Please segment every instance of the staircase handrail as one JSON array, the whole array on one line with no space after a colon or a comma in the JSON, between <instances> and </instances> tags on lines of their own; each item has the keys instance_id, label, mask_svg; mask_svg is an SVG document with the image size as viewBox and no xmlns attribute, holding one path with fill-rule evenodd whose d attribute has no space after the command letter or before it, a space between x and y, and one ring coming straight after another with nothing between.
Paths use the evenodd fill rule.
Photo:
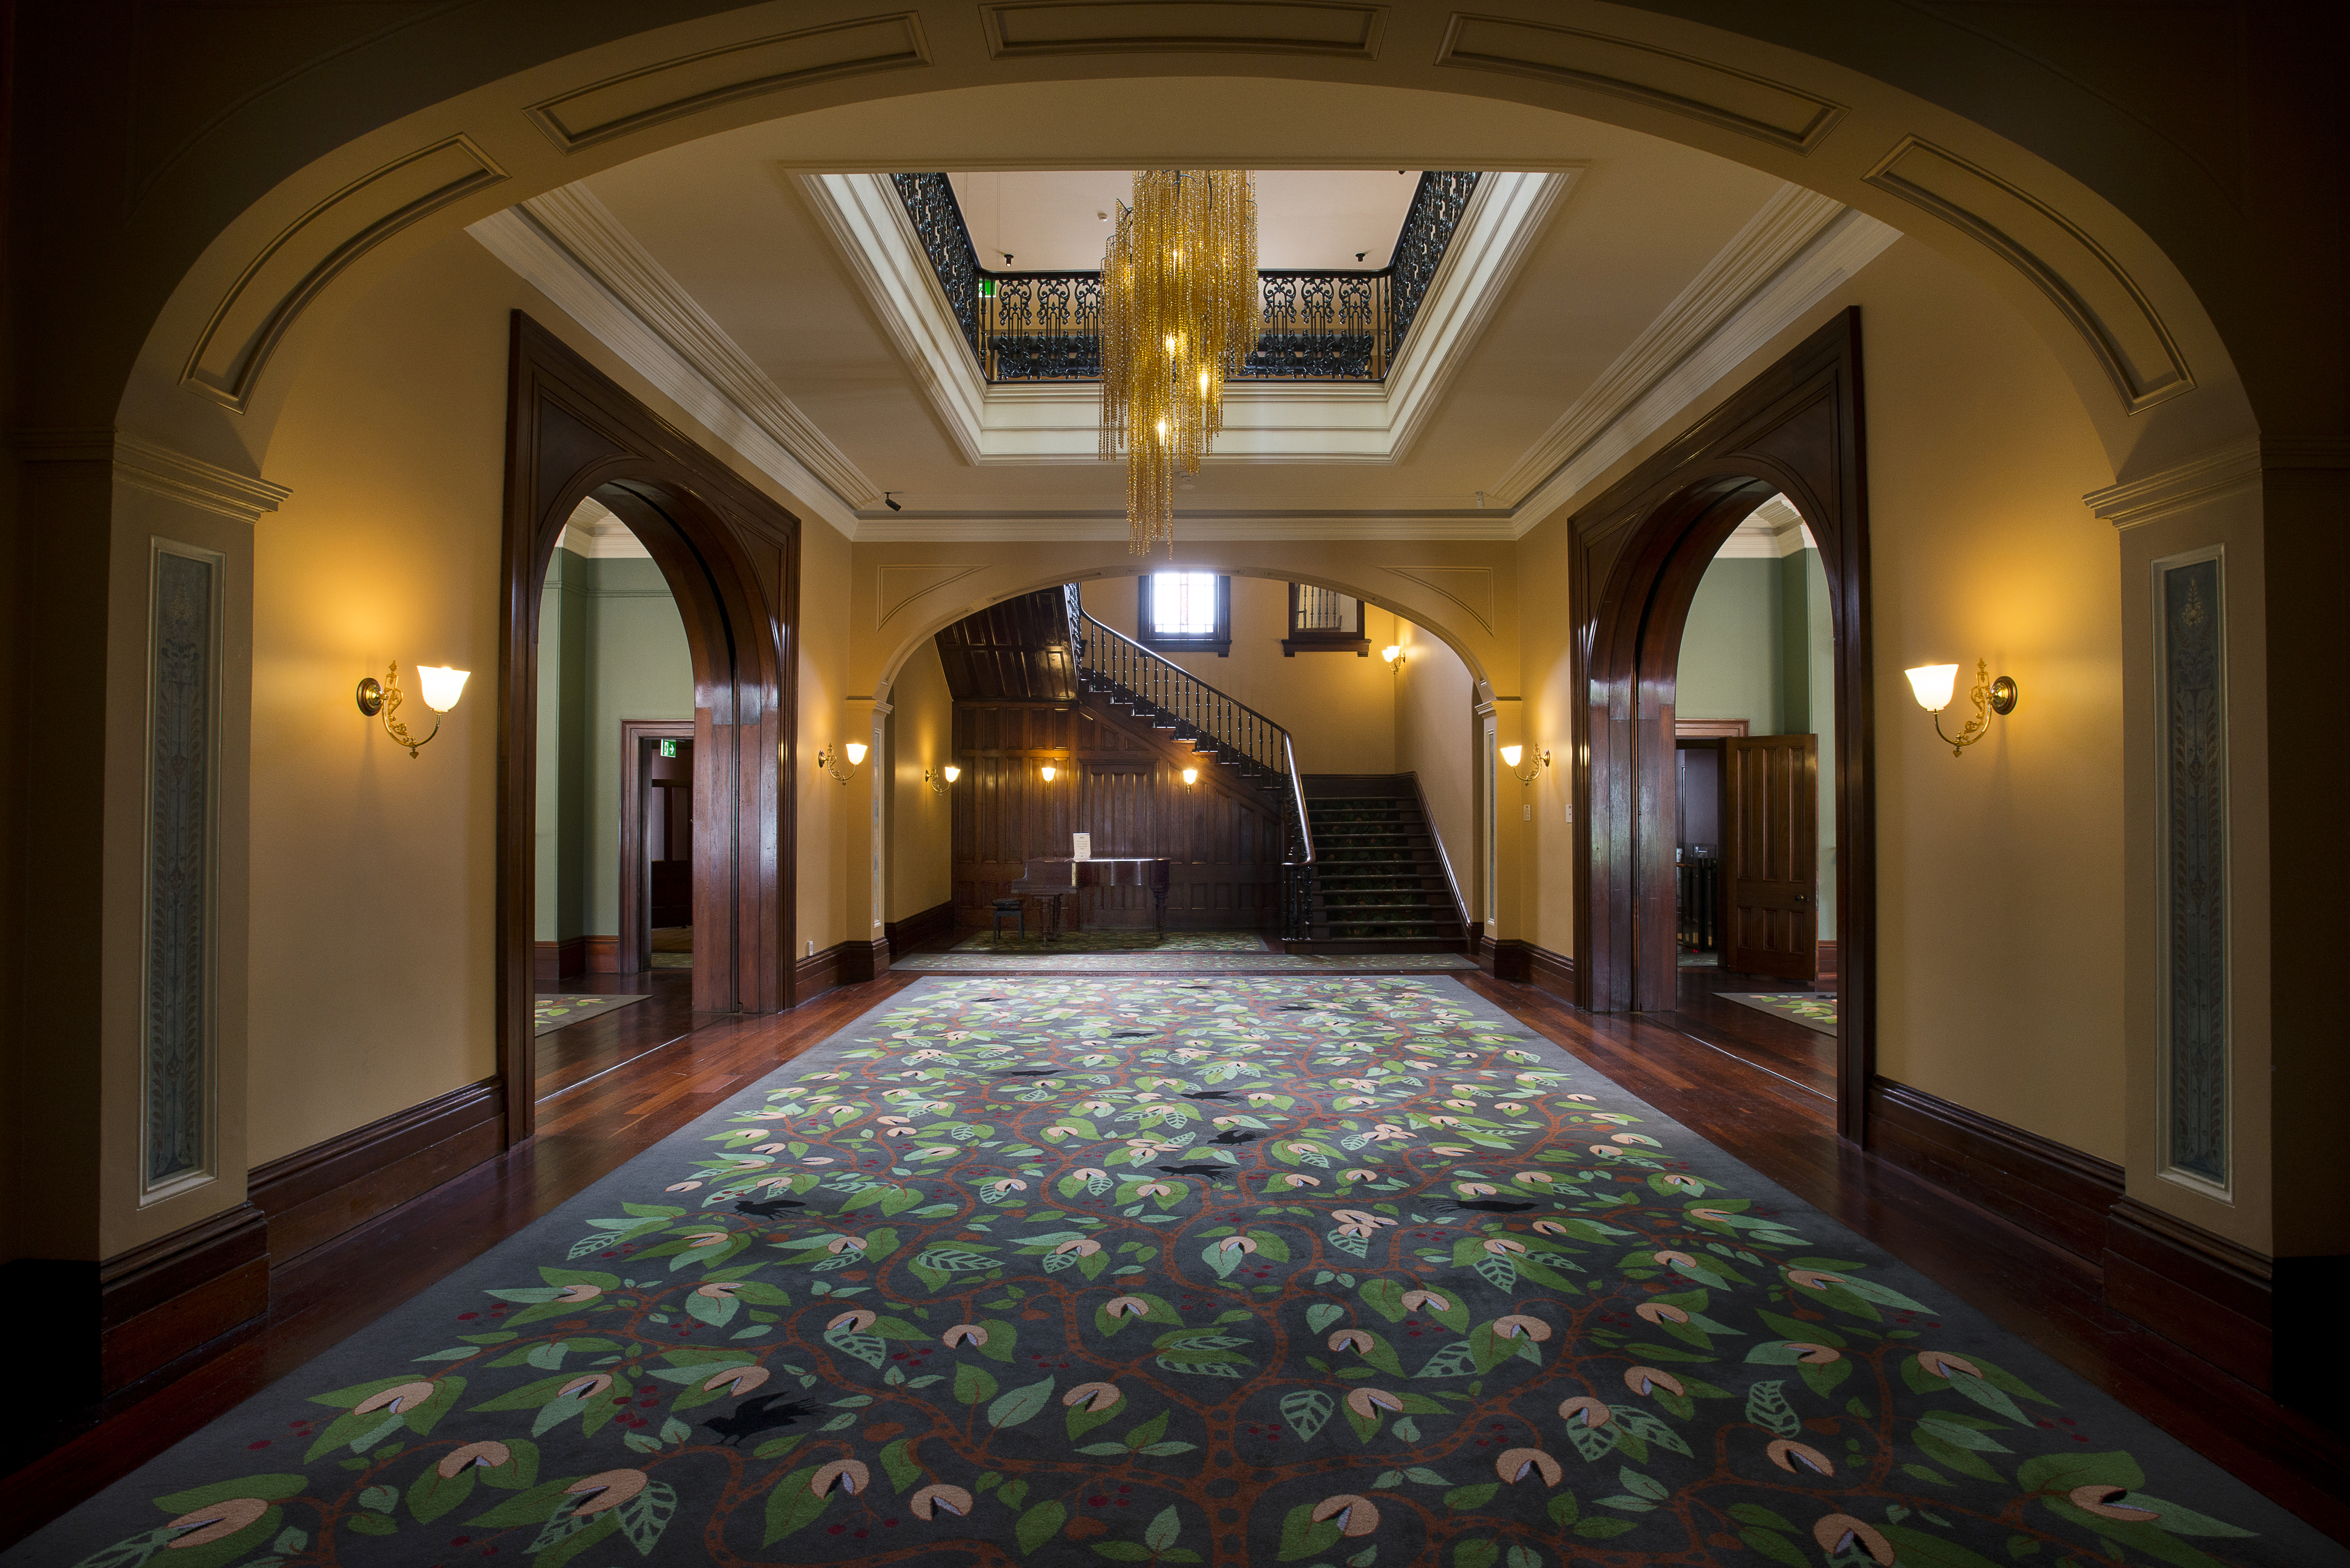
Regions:
<instances>
[{"instance_id":1,"label":"staircase handrail","mask_svg":"<svg viewBox=\"0 0 2350 1568\"><path fill-rule=\"evenodd\" d=\"M1265 768L1286 774L1295 856L1285 864L1310 867L1315 856L1292 736L1284 726L1195 676L1149 647L1098 620L1083 608L1081 587L1075 583L1064 585L1073 662L1079 679L1091 672L1157 706L1215 743L1232 749ZM1105 646L1125 656L1122 659L1100 656ZM1147 671L1148 680L1125 679Z\"/></svg>"}]
</instances>

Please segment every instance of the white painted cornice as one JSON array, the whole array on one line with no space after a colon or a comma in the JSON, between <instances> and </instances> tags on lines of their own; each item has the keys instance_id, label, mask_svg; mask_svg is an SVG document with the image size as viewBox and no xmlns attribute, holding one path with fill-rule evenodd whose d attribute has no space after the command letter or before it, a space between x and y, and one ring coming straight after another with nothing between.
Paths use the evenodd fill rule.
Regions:
<instances>
[{"instance_id":1,"label":"white painted cornice","mask_svg":"<svg viewBox=\"0 0 2350 1568\"><path fill-rule=\"evenodd\" d=\"M880 504L880 492L785 394L592 193L574 183L471 224L468 233L722 440L847 537L856 537L856 511Z\"/></svg>"},{"instance_id":2,"label":"white painted cornice","mask_svg":"<svg viewBox=\"0 0 2350 1568\"><path fill-rule=\"evenodd\" d=\"M1210 462L1397 462L1402 459L1489 319L1556 203L1581 171L1567 169L1544 172L1492 172L1482 177L1396 363L1381 384L1232 383L1226 388L1223 425ZM886 174L823 172L796 175L810 209L834 243L962 460L972 464L1098 462L1099 388L1092 383L988 385L958 324L893 185Z\"/></svg>"},{"instance_id":3,"label":"white painted cornice","mask_svg":"<svg viewBox=\"0 0 2350 1568\"><path fill-rule=\"evenodd\" d=\"M111 459L113 472L118 479L135 487L251 524L264 514L275 512L291 493L285 487L232 471L142 438L118 432L113 439Z\"/></svg>"},{"instance_id":4,"label":"white painted cornice","mask_svg":"<svg viewBox=\"0 0 2350 1568\"><path fill-rule=\"evenodd\" d=\"M2095 516L2109 521L2118 529L2131 528L2183 512L2258 481L2263 466L2262 444L2257 435L2247 435L2197 456L2138 478L2085 493L2083 499Z\"/></svg>"},{"instance_id":5,"label":"white painted cornice","mask_svg":"<svg viewBox=\"0 0 2350 1568\"><path fill-rule=\"evenodd\" d=\"M1226 513L1194 514L1178 512L1176 535L1186 540L1328 540L1508 541L1518 536L1506 514L1498 511L1446 514L1297 513ZM857 538L859 543L1083 542L1125 542L1130 535L1123 512L1085 512L899 516L861 520Z\"/></svg>"},{"instance_id":6,"label":"white painted cornice","mask_svg":"<svg viewBox=\"0 0 2350 1568\"><path fill-rule=\"evenodd\" d=\"M1523 533L1577 495L1638 443L1680 414L1708 389L1900 237L1897 230L1815 193L1787 184L1769 201L1495 487L1494 493L1515 508Z\"/></svg>"}]
</instances>

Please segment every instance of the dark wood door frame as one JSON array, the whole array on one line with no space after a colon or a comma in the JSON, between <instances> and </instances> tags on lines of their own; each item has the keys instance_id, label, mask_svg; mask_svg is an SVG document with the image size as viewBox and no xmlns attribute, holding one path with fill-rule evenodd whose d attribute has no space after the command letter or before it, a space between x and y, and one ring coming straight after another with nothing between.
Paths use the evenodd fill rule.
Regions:
<instances>
[{"instance_id":1,"label":"dark wood door frame","mask_svg":"<svg viewBox=\"0 0 2350 1568\"><path fill-rule=\"evenodd\" d=\"M621 723L619 893L619 970L624 973L638 973L650 968L650 889L645 867L644 817L649 776L644 763L647 744L660 739L693 739L696 728L693 721L622 720Z\"/></svg>"},{"instance_id":2,"label":"dark wood door frame","mask_svg":"<svg viewBox=\"0 0 2350 1568\"><path fill-rule=\"evenodd\" d=\"M694 677L695 800L694 916L697 931L692 1006L702 1012L775 1012L794 1002L795 820L789 784L795 763L796 644L800 520L661 419L520 310L511 316L500 668L496 905L497 1057L507 1144L528 1138L535 1127L532 980L538 618L546 574L563 529L582 499L591 494L625 521L663 574L683 620Z\"/></svg>"},{"instance_id":3,"label":"dark wood door frame","mask_svg":"<svg viewBox=\"0 0 2350 1568\"><path fill-rule=\"evenodd\" d=\"M1818 542L1829 589L1833 625L1839 941L1837 1098L1840 1135L1859 1142L1875 1059L1876 948L1872 664L1859 310L1843 312L1570 519L1575 832L1576 988L1578 1003L1599 1012L1672 1008L1678 982L1673 877L1675 690L1679 643L1698 584L1720 546L1743 519L1774 493L1788 496Z\"/></svg>"}]
</instances>

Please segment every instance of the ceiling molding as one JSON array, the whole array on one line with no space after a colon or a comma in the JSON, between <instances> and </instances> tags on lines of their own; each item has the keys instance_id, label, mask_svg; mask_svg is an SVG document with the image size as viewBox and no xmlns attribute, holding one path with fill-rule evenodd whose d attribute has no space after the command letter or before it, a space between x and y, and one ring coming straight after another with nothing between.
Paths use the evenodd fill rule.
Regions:
<instances>
[{"instance_id":1,"label":"ceiling molding","mask_svg":"<svg viewBox=\"0 0 2350 1568\"><path fill-rule=\"evenodd\" d=\"M2021 270L2077 330L2112 382L2126 411L2134 414L2193 389L2196 384L2172 334L2143 288L2095 239L2055 209L1991 171L1914 136L1905 137L1864 179L1953 224L1981 241Z\"/></svg>"},{"instance_id":2,"label":"ceiling molding","mask_svg":"<svg viewBox=\"0 0 2350 1568\"><path fill-rule=\"evenodd\" d=\"M1434 542L1506 542L1518 536L1504 514L1488 512L1482 520L1352 514L1307 515L1228 514L1202 517L1179 514L1178 531L1184 541L1315 540L1383 540ZM1130 528L1122 512L984 517L862 519L856 537L858 543L1129 542Z\"/></svg>"},{"instance_id":3,"label":"ceiling molding","mask_svg":"<svg viewBox=\"0 0 2350 1568\"><path fill-rule=\"evenodd\" d=\"M2252 434L2139 478L2087 493L2082 499L2095 515L2123 530L2147 524L2198 507L2222 495L2258 483L2263 469L2262 443Z\"/></svg>"},{"instance_id":4,"label":"ceiling molding","mask_svg":"<svg viewBox=\"0 0 2350 1568\"><path fill-rule=\"evenodd\" d=\"M1226 0L1210 6L1181 0L999 0L979 7L989 54L997 59L1107 53L1218 53L1299 54L1365 61L1377 58L1388 6L1346 0Z\"/></svg>"},{"instance_id":5,"label":"ceiling molding","mask_svg":"<svg viewBox=\"0 0 2350 1568\"><path fill-rule=\"evenodd\" d=\"M928 66L931 63L918 16L910 11L826 25L690 54L619 74L534 104L525 114L557 149L567 154L677 118L733 101L869 72Z\"/></svg>"},{"instance_id":6,"label":"ceiling molding","mask_svg":"<svg viewBox=\"0 0 2350 1568\"><path fill-rule=\"evenodd\" d=\"M797 408L591 193L575 183L471 224L466 232L725 443L845 535L854 537L858 507L880 504L880 492Z\"/></svg>"},{"instance_id":7,"label":"ceiling molding","mask_svg":"<svg viewBox=\"0 0 2350 1568\"><path fill-rule=\"evenodd\" d=\"M1791 184L1783 184L1650 325L1641 332L1491 492L1511 506L1520 503L1585 449L1641 396L1709 337L1846 210L1840 202Z\"/></svg>"},{"instance_id":8,"label":"ceiling molding","mask_svg":"<svg viewBox=\"0 0 2350 1568\"><path fill-rule=\"evenodd\" d=\"M1211 462L1397 463L1433 412L1445 387L1487 323L1557 202L1582 171L1578 166L1556 171L1490 171L1480 182L1399 358L1384 384L1230 383L1225 393L1224 423ZM819 172L798 175L798 183L958 453L971 465L1098 462L1099 392L1096 382L991 385L984 381L894 188L883 174Z\"/></svg>"},{"instance_id":9,"label":"ceiling molding","mask_svg":"<svg viewBox=\"0 0 2350 1568\"><path fill-rule=\"evenodd\" d=\"M1785 186L1625 352L1512 472L1508 484L1522 484L1554 457L1561 457L1529 496L1513 504L1521 535L1598 481L1615 462L1680 414L1725 376L1796 322L1814 305L1900 237L1897 230L1815 193ZM1505 501L1515 492L1497 486Z\"/></svg>"},{"instance_id":10,"label":"ceiling molding","mask_svg":"<svg viewBox=\"0 0 2350 1568\"><path fill-rule=\"evenodd\" d=\"M1744 134L1802 155L1812 151L1847 112L1844 106L1793 86L1638 41L1552 24L1501 16L1455 13L1436 57L1437 65L1493 71L1597 91Z\"/></svg>"},{"instance_id":11,"label":"ceiling molding","mask_svg":"<svg viewBox=\"0 0 2350 1568\"><path fill-rule=\"evenodd\" d=\"M559 539L560 547L590 559L650 558L650 551L625 522L591 496L581 499Z\"/></svg>"},{"instance_id":12,"label":"ceiling molding","mask_svg":"<svg viewBox=\"0 0 2350 1568\"><path fill-rule=\"evenodd\" d=\"M1782 559L1807 548L1816 548L1816 543L1796 509L1783 493L1768 499L1742 522L1716 553L1716 558Z\"/></svg>"},{"instance_id":13,"label":"ceiling molding","mask_svg":"<svg viewBox=\"0 0 2350 1568\"><path fill-rule=\"evenodd\" d=\"M135 487L252 525L263 514L275 512L291 493L285 487L239 473L142 438L117 432L112 441L111 463L114 477Z\"/></svg>"}]
</instances>

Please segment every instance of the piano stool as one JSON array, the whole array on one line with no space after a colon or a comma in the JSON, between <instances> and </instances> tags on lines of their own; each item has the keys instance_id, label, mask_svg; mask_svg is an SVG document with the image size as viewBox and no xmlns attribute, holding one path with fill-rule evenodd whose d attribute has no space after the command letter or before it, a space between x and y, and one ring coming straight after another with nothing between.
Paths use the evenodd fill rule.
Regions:
<instances>
[{"instance_id":1,"label":"piano stool","mask_svg":"<svg viewBox=\"0 0 2350 1568\"><path fill-rule=\"evenodd\" d=\"M992 904L993 922L992 941L1000 946L1001 926L1002 920L1008 916L1015 919L1018 924L1019 939L1024 942L1025 929L1025 901L1020 897L996 898Z\"/></svg>"}]
</instances>

